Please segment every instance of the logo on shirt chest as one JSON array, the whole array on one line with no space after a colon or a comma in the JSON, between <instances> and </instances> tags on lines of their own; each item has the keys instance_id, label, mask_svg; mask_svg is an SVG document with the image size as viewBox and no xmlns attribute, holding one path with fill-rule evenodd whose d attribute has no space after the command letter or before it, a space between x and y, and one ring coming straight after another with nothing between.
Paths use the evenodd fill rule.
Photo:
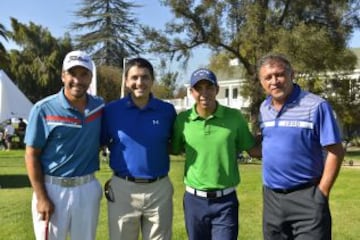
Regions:
<instances>
[{"instance_id":1,"label":"logo on shirt chest","mask_svg":"<svg viewBox=\"0 0 360 240\"><path fill-rule=\"evenodd\" d=\"M152 120L152 124L155 125L160 125L160 121L158 120Z\"/></svg>"},{"instance_id":2,"label":"logo on shirt chest","mask_svg":"<svg viewBox=\"0 0 360 240\"><path fill-rule=\"evenodd\" d=\"M278 126L281 127L289 127L298 128L313 129L313 123L311 122L304 121L286 120L281 120L278 122Z\"/></svg>"}]
</instances>

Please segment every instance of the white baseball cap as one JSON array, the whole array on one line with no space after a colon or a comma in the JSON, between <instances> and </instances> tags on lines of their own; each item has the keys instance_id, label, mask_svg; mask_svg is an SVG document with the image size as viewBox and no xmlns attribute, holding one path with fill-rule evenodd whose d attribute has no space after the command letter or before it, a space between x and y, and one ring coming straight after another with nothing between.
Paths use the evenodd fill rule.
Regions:
<instances>
[{"instance_id":1,"label":"white baseball cap","mask_svg":"<svg viewBox=\"0 0 360 240\"><path fill-rule=\"evenodd\" d=\"M68 53L65 57L63 63L63 70L66 71L67 71L73 67L77 66L81 66L86 68L92 72L93 68L92 59L84 52L79 50L75 50Z\"/></svg>"}]
</instances>

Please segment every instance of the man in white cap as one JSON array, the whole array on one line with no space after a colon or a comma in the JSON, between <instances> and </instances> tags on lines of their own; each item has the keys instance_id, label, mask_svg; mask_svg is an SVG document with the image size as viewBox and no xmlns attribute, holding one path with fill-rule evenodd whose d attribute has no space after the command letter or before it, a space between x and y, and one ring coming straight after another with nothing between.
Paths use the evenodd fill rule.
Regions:
<instances>
[{"instance_id":1,"label":"man in white cap","mask_svg":"<svg viewBox=\"0 0 360 240\"><path fill-rule=\"evenodd\" d=\"M93 66L91 58L85 53L81 51L72 51L67 54L63 62L62 79L64 86L58 93L47 97L35 104L30 113L25 139L26 147L25 160L29 178L34 191L32 202L32 214L36 239L50 239L65 240L69 234L71 239L95 239L100 203L102 192L101 186L93 173L99 169L99 141L102 110L104 104L102 98L87 94L87 90L91 82Z\"/></svg>"}]
</instances>

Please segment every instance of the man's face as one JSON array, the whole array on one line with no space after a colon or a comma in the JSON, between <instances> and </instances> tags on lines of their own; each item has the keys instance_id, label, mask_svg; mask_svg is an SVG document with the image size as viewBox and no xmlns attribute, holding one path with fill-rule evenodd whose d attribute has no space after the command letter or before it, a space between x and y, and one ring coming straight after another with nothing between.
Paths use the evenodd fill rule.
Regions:
<instances>
[{"instance_id":1,"label":"man's face","mask_svg":"<svg viewBox=\"0 0 360 240\"><path fill-rule=\"evenodd\" d=\"M190 89L193 97L195 101L198 108L201 108L205 110L214 110L216 107L216 96L218 92L218 87L207 80L202 80L197 83Z\"/></svg>"},{"instance_id":2,"label":"man's face","mask_svg":"<svg viewBox=\"0 0 360 240\"><path fill-rule=\"evenodd\" d=\"M85 68L80 66L77 66L72 68L67 71L63 71L62 75L62 79L64 86L64 93L67 98L71 100L74 100L82 98L86 96L86 92L89 87L90 84L92 79L92 72Z\"/></svg>"},{"instance_id":3,"label":"man's face","mask_svg":"<svg viewBox=\"0 0 360 240\"><path fill-rule=\"evenodd\" d=\"M149 97L153 83L154 80L153 80L149 70L146 68L139 68L138 66L134 66L129 69L126 80L126 86L131 92L132 97L136 99L146 99Z\"/></svg>"},{"instance_id":4,"label":"man's face","mask_svg":"<svg viewBox=\"0 0 360 240\"><path fill-rule=\"evenodd\" d=\"M259 78L262 86L266 93L267 94L272 96L274 101L284 103L286 99L291 92L293 88L293 81L292 83L293 74L292 70L287 70L285 65L281 62L270 61L261 67L259 73Z\"/></svg>"}]
</instances>

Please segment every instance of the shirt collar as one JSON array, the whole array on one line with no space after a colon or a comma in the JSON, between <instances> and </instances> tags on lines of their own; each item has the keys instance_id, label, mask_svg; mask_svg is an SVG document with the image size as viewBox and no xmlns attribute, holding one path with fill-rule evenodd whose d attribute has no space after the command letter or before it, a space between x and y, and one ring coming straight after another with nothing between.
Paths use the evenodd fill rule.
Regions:
<instances>
[{"instance_id":1,"label":"shirt collar","mask_svg":"<svg viewBox=\"0 0 360 240\"><path fill-rule=\"evenodd\" d=\"M60 91L58 93L59 101L63 108L68 109L73 109L77 111L77 109L72 106L69 102L65 96L64 91L64 87L62 87ZM89 97L87 93L86 94L87 101L86 108L86 109L91 108L91 107L93 104L93 100L90 98Z\"/></svg>"},{"instance_id":2,"label":"shirt collar","mask_svg":"<svg viewBox=\"0 0 360 240\"><path fill-rule=\"evenodd\" d=\"M213 117L222 118L224 115L224 106L223 106L217 102L217 106L215 112L213 114L208 117L208 119ZM199 116L196 110L196 104L194 104L191 109L190 120L194 121L198 119L203 119L203 118Z\"/></svg>"},{"instance_id":3,"label":"shirt collar","mask_svg":"<svg viewBox=\"0 0 360 240\"><path fill-rule=\"evenodd\" d=\"M152 93L150 93L149 100L147 104L142 110L151 109L155 109L157 108L157 104L156 103L155 98ZM128 95L124 97L124 98L126 102L126 106L130 108L138 108L133 101L131 97L131 96L130 92Z\"/></svg>"},{"instance_id":4,"label":"shirt collar","mask_svg":"<svg viewBox=\"0 0 360 240\"><path fill-rule=\"evenodd\" d=\"M59 92L58 91L59 100L62 106L67 109L74 109L68 101L65 96L64 92L64 88L63 86Z\"/></svg>"}]
</instances>

